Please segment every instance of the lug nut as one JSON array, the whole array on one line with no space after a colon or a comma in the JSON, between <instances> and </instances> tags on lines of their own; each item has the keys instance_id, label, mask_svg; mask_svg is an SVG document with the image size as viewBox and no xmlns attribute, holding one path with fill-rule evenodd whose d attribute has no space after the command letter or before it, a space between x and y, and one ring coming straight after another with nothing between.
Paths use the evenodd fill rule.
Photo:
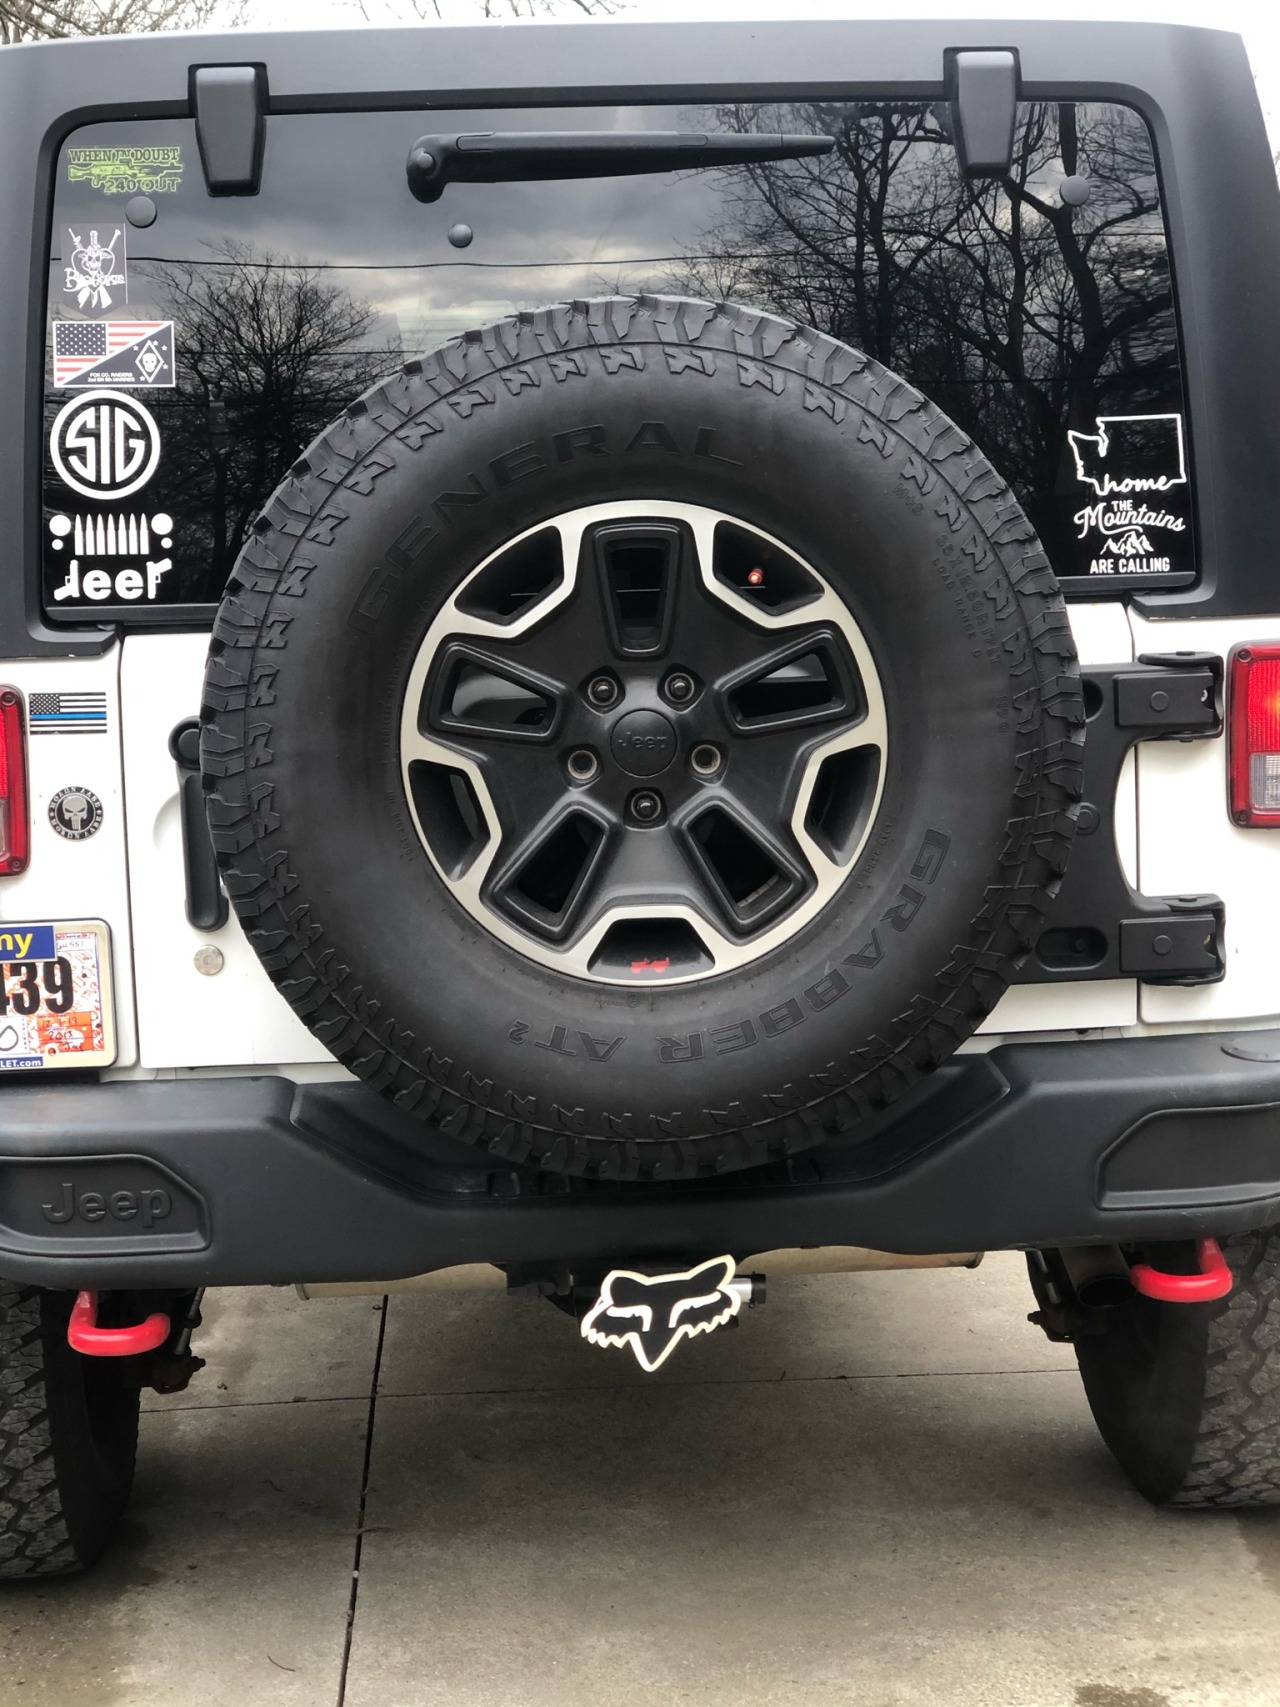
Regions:
<instances>
[{"instance_id":1,"label":"lug nut","mask_svg":"<svg viewBox=\"0 0 1280 1707\"><path fill-rule=\"evenodd\" d=\"M572 751L567 757L567 769L574 780L580 782L588 782L594 779L600 768L599 760L594 752L588 748L580 748Z\"/></svg>"},{"instance_id":2,"label":"lug nut","mask_svg":"<svg viewBox=\"0 0 1280 1707\"><path fill-rule=\"evenodd\" d=\"M663 810L663 803L660 795L651 790L642 790L633 794L629 803L631 816L639 824L648 825L654 823L661 817Z\"/></svg>"},{"instance_id":3,"label":"lug nut","mask_svg":"<svg viewBox=\"0 0 1280 1707\"><path fill-rule=\"evenodd\" d=\"M620 697L620 689L616 680L608 675L602 674L591 679L586 688L586 696L590 703L598 709L606 709L614 704Z\"/></svg>"},{"instance_id":4,"label":"lug nut","mask_svg":"<svg viewBox=\"0 0 1280 1707\"><path fill-rule=\"evenodd\" d=\"M673 705L682 705L687 703L694 697L696 685L692 676L683 671L673 671L664 681L662 689L665 698Z\"/></svg>"},{"instance_id":5,"label":"lug nut","mask_svg":"<svg viewBox=\"0 0 1280 1707\"><path fill-rule=\"evenodd\" d=\"M690 755L690 764L696 775L704 777L714 776L722 766L722 755L719 748L712 743L702 742L694 746Z\"/></svg>"}]
</instances>

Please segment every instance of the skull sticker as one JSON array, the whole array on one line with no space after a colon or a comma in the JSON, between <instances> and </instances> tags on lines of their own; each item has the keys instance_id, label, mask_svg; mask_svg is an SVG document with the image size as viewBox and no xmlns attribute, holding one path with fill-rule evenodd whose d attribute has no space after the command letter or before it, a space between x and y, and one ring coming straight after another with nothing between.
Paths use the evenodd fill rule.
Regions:
<instances>
[{"instance_id":1,"label":"skull sticker","mask_svg":"<svg viewBox=\"0 0 1280 1707\"><path fill-rule=\"evenodd\" d=\"M76 841L84 840L96 833L102 823L103 811L99 798L89 789L79 786L69 786L60 790L52 797L49 807L49 818L54 831L65 839Z\"/></svg>"},{"instance_id":2,"label":"skull sticker","mask_svg":"<svg viewBox=\"0 0 1280 1707\"><path fill-rule=\"evenodd\" d=\"M128 300L124 226L114 226L104 230L64 227L63 252L64 294L73 298L78 309L89 314L104 311L112 306L117 294L124 303Z\"/></svg>"}]
</instances>

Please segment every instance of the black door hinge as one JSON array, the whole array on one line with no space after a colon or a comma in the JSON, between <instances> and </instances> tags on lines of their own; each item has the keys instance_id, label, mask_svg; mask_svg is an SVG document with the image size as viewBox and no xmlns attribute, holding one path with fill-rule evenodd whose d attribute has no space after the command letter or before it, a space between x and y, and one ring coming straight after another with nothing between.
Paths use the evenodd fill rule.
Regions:
<instances>
[{"instance_id":1,"label":"black door hinge","mask_svg":"<svg viewBox=\"0 0 1280 1707\"><path fill-rule=\"evenodd\" d=\"M1132 747L1140 741L1187 741L1221 736L1223 725L1223 662L1216 654L1189 653L1144 654L1136 663L1082 668L1087 712L1083 792L1076 837L1068 869L1036 945L1012 980L1016 983L1076 982L1131 977L1155 985L1196 985L1219 981L1224 975L1225 908L1217 895L1146 896L1133 889L1124 873L1114 839L1114 806L1120 771Z\"/></svg>"},{"instance_id":2,"label":"black door hinge","mask_svg":"<svg viewBox=\"0 0 1280 1707\"><path fill-rule=\"evenodd\" d=\"M265 117L268 97L266 67L257 63L195 66L191 73L191 98L194 114L197 143L207 190L211 196L250 196L259 194L265 141Z\"/></svg>"},{"instance_id":3,"label":"black door hinge","mask_svg":"<svg viewBox=\"0 0 1280 1707\"><path fill-rule=\"evenodd\" d=\"M1003 178L1011 172L1020 75L1017 53L1010 49L978 50L948 50L944 57L944 76L948 91L951 131L962 173L969 179Z\"/></svg>"}]
</instances>

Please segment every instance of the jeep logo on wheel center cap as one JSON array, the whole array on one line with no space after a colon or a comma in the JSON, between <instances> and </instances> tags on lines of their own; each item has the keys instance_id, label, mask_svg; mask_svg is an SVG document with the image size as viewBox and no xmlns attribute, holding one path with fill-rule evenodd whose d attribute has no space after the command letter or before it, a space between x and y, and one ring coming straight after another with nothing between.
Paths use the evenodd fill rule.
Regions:
<instances>
[{"instance_id":1,"label":"jeep logo on wheel center cap","mask_svg":"<svg viewBox=\"0 0 1280 1707\"><path fill-rule=\"evenodd\" d=\"M614 726L610 741L610 748L615 760L624 771L633 776L653 776L665 769L675 756L676 744L675 731L666 717L653 710L636 710L620 718Z\"/></svg>"}]
</instances>

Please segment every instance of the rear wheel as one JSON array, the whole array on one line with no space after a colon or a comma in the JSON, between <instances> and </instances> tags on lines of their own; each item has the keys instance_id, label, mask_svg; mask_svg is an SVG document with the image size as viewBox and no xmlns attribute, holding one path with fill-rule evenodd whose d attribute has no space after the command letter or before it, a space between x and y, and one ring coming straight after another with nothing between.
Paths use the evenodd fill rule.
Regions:
<instances>
[{"instance_id":1,"label":"rear wheel","mask_svg":"<svg viewBox=\"0 0 1280 1707\"><path fill-rule=\"evenodd\" d=\"M81 1356L67 1345L67 1325L74 1294L0 1283L0 1579L69 1574L86 1568L101 1554L126 1503L132 1483L138 1429L139 1391L116 1360Z\"/></svg>"},{"instance_id":2,"label":"rear wheel","mask_svg":"<svg viewBox=\"0 0 1280 1707\"><path fill-rule=\"evenodd\" d=\"M1106 1313L1106 1331L1080 1338L1075 1347L1088 1401L1104 1440L1139 1490L1154 1503L1196 1507L1280 1505L1280 1227L1226 1238L1222 1246L1237 1280L1228 1298L1208 1304L1170 1304L1137 1295L1122 1308Z\"/></svg>"}]
</instances>

